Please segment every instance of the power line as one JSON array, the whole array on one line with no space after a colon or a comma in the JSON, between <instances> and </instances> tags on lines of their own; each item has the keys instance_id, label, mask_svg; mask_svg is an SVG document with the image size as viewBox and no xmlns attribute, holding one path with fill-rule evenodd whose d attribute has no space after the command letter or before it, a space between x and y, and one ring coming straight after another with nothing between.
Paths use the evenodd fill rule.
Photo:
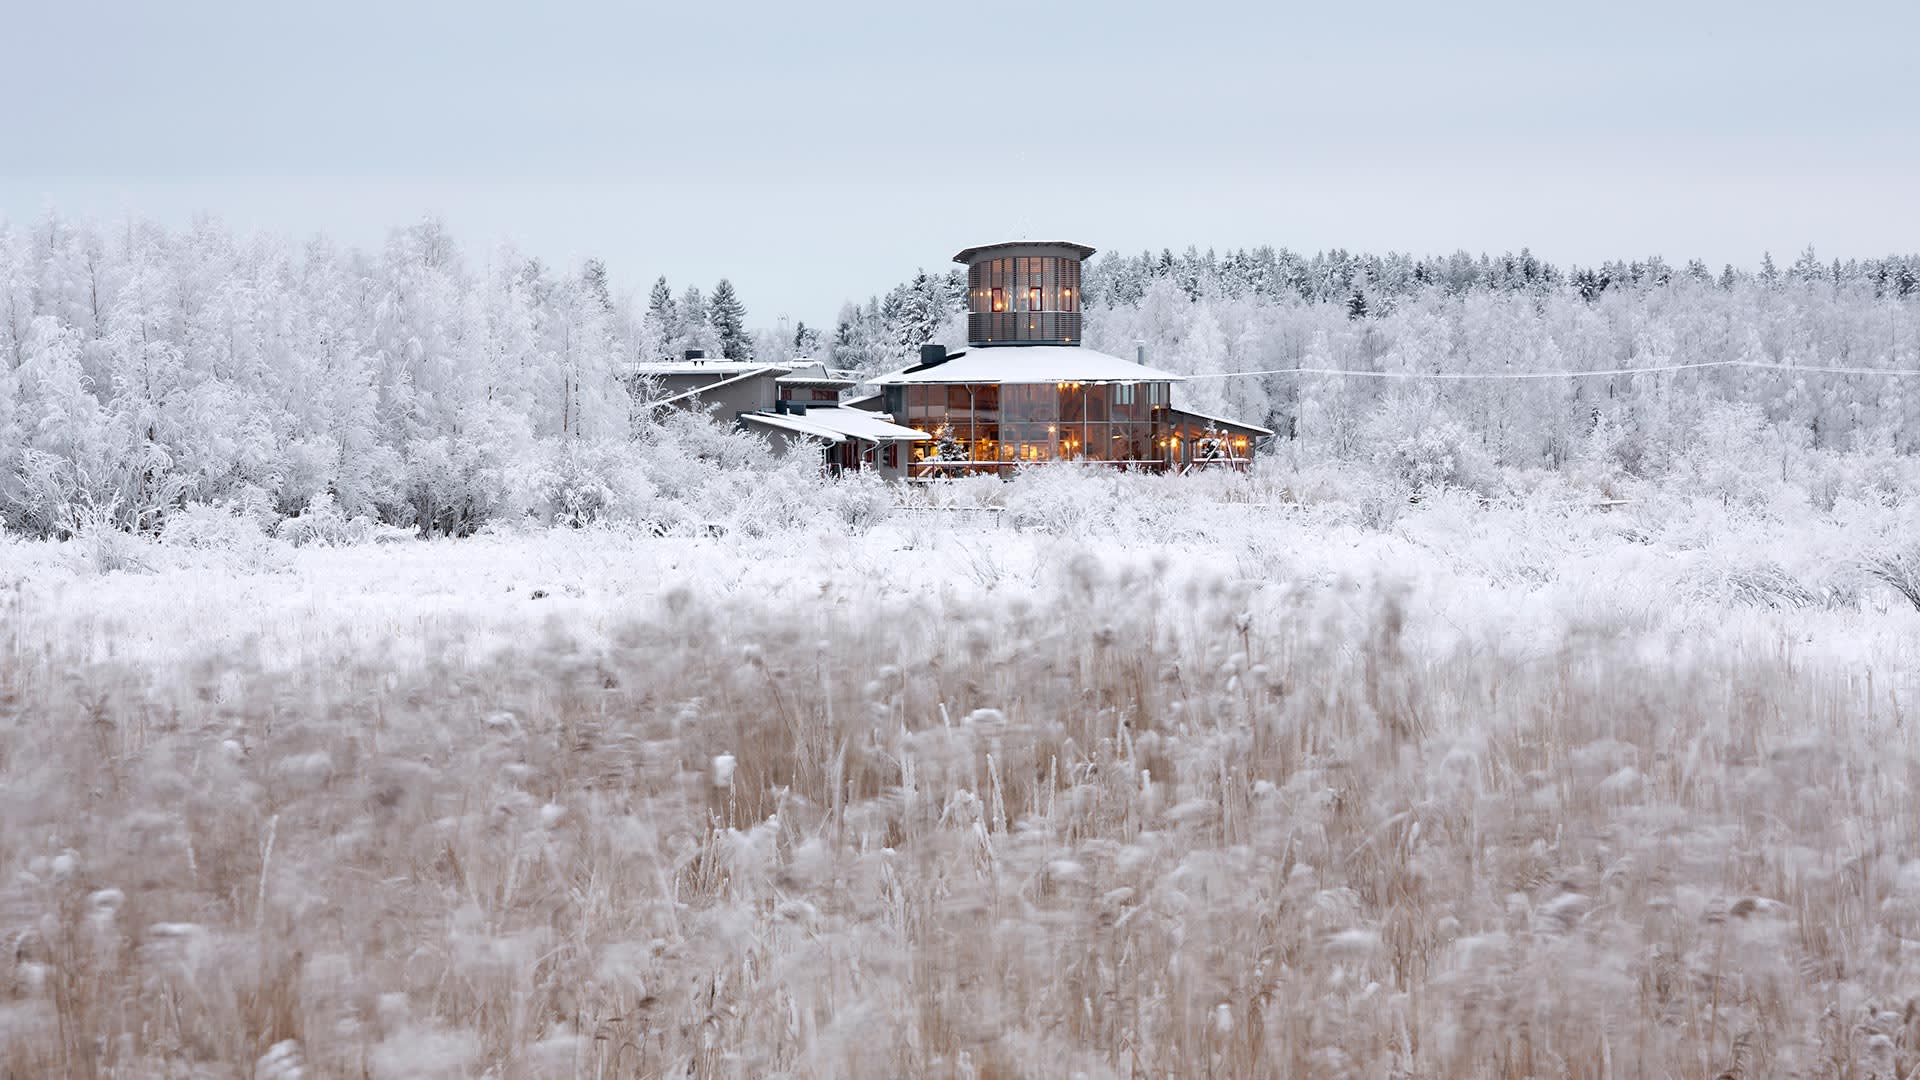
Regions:
<instances>
[{"instance_id":1,"label":"power line","mask_svg":"<svg viewBox=\"0 0 1920 1080\"><path fill-rule=\"evenodd\" d=\"M1266 375L1307 375L1364 378L1453 381L1496 380L1527 380L1607 377L1727 367L1737 367L1822 374L1840 374L1878 376L1920 376L1920 369L1841 367L1822 367L1747 360L1719 360L1710 361L1636 367L1579 371L1518 372L1446 372L1374 371L1326 368L1287 368L1252 371L1184 375L1186 381Z\"/></svg>"}]
</instances>

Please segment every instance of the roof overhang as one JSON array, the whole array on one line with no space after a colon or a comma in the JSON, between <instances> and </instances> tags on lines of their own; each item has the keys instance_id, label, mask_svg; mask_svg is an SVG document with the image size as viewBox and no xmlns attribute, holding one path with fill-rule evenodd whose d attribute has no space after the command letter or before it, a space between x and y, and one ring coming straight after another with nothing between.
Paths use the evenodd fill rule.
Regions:
<instances>
[{"instance_id":1,"label":"roof overhang","mask_svg":"<svg viewBox=\"0 0 1920 1080\"><path fill-rule=\"evenodd\" d=\"M780 430L834 444L852 440L874 443L919 441L931 438L926 433L896 424L864 410L848 410L826 407L798 414L746 413L739 415L741 421Z\"/></svg>"},{"instance_id":2,"label":"roof overhang","mask_svg":"<svg viewBox=\"0 0 1920 1080\"><path fill-rule=\"evenodd\" d=\"M1253 424L1228 418L1209 415L1189 409L1174 406L1169 411L1170 417L1184 417L1206 422L1232 431L1249 433L1257 437L1267 437L1276 434L1272 430Z\"/></svg>"},{"instance_id":3,"label":"roof overhang","mask_svg":"<svg viewBox=\"0 0 1920 1080\"><path fill-rule=\"evenodd\" d=\"M1013 241L967 248L960 251L953 258L956 263L970 265L983 257L1004 257L1060 255L1069 253L1083 261L1097 252L1095 248L1077 243L1064 241Z\"/></svg>"},{"instance_id":4,"label":"roof overhang","mask_svg":"<svg viewBox=\"0 0 1920 1080\"><path fill-rule=\"evenodd\" d=\"M691 403L706 394L720 388L737 384L779 369L778 368L752 368L735 375L704 384L668 397L644 403L646 407L653 408L668 406L679 406Z\"/></svg>"}]
</instances>

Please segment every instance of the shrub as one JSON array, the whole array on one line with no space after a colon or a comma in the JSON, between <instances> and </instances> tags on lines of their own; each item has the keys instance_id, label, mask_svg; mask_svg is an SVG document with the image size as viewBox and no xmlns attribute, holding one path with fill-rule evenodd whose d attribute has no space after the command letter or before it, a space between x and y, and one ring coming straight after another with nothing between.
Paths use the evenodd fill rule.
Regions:
<instances>
[{"instance_id":1,"label":"shrub","mask_svg":"<svg viewBox=\"0 0 1920 1080\"><path fill-rule=\"evenodd\" d=\"M1864 570L1872 578L1890 586L1920 611L1920 543L1909 542L1884 548L1867 556L1864 561Z\"/></svg>"},{"instance_id":2,"label":"shrub","mask_svg":"<svg viewBox=\"0 0 1920 1080\"><path fill-rule=\"evenodd\" d=\"M300 515L283 520L277 528L277 537L296 546L346 546L374 542L388 542L413 538L413 530L382 524L364 515L349 517L339 509L330 493L323 492L312 497Z\"/></svg>"}]
</instances>

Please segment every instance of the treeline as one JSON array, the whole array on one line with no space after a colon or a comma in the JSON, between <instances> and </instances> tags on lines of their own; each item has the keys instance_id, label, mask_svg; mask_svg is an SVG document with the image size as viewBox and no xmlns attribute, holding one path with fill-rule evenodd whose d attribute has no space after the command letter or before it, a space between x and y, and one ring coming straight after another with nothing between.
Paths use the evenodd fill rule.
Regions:
<instances>
[{"instance_id":1,"label":"treeline","mask_svg":"<svg viewBox=\"0 0 1920 1080\"><path fill-rule=\"evenodd\" d=\"M1496 488L1529 470L1576 472L1602 483L1683 476L1723 492L1747 492L1764 480L1806 482L1828 501L1855 476L1883 491L1895 482L1870 462L1920 451L1920 377L1867 373L1786 372L1735 366L1659 374L1512 379L1508 376L1725 361L1892 370L1920 369L1920 256L1824 263L1810 248L1783 271L1765 257L1757 270L1711 272L1697 260L1676 271L1658 258L1564 271L1531 255L1423 258L1327 252L1305 258L1281 249L1098 256L1085 272L1086 344L1128 358L1143 344L1153 365L1196 377L1175 389L1175 403L1275 429L1274 452L1296 463L1334 461L1382 463L1407 483L1447 483ZM885 306L869 305L858 317L903 344L939 319L887 322ZM963 337L956 295L942 332L948 345ZM867 354L836 354L836 362L872 370ZM1297 369L1331 369L1352 375L1311 375Z\"/></svg>"},{"instance_id":2,"label":"treeline","mask_svg":"<svg viewBox=\"0 0 1920 1080\"><path fill-rule=\"evenodd\" d=\"M1746 281L1766 285L1827 283L1839 286L1868 285L1879 295L1907 296L1920 289L1920 256L1823 262L1811 245L1782 273L1768 252L1755 272L1745 272L1727 264L1716 272L1698 258L1677 269L1659 256L1563 270L1525 250L1496 257L1457 252L1449 256L1417 257L1401 253L1357 254L1338 249L1306 256L1284 248L1265 246L1219 254L1190 247L1182 254L1101 255L1089 266L1084 291L1091 303L1121 306L1139 304L1152 281L1170 278L1191 301L1207 296L1278 298L1347 303L1355 316L1386 311L1398 301L1436 289L1452 295L1486 291L1544 294L1570 288L1589 301L1612 288L1664 287L1681 279L1729 290Z\"/></svg>"},{"instance_id":3,"label":"treeline","mask_svg":"<svg viewBox=\"0 0 1920 1080\"><path fill-rule=\"evenodd\" d=\"M474 257L432 221L397 231L375 252L237 236L211 222L176 232L136 221L105 229L50 217L0 227L0 526L31 535L68 535L88 526L150 532L187 503L215 503L269 523L314 509L430 532L461 535L497 521L588 521L614 504L658 514L722 470L768 467L746 443L688 429L666 431L636 410L637 364L688 349L779 362L802 354L868 373L902 365L926 341L961 344L963 283L957 271L924 272L860 305L848 304L830 333L787 323L756 327L730 282L676 293L664 279L630 304L597 261L560 270L506 248ZM1300 465L1333 460L1383 466L1403 482L1497 487L1532 469L1608 478L1677 476L1723 491L1765 474L1814 484L1820 469L1890 491L1888 458L1920 451L1920 379L1727 368L1696 372L1527 381L1430 381L1295 374L1300 367L1395 375L1582 371L1723 359L1875 369L1920 369L1920 292L1912 288L1914 257L1825 265L1809 253L1782 272L1666 273L1657 261L1603 267L1604 289L1529 258L1406 260L1329 253L1306 260L1260 249L1224 256L1104 256L1088 271L1087 344L1125 356L1144 343L1152 364L1200 376L1175 391L1178 402L1276 429L1275 455Z\"/></svg>"},{"instance_id":4,"label":"treeline","mask_svg":"<svg viewBox=\"0 0 1920 1080\"><path fill-rule=\"evenodd\" d=\"M753 334L744 304L724 279L707 296L692 288L676 298L660 282L646 308L629 310L598 260L564 271L506 249L473 259L434 221L395 231L380 251L342 250L321 239L296 247L268 238L242 238L209 221L180 232L137 221L105 229L52 216L27 224L0 223L0 527L32 535L67 535L92 526L151 532L188 502L221 503L269 524L320 505L333 513L438 533L461 534L502 519L585 520L616 498L682 490L697 474L665 465L674 448L636 444L666 437L657 425L635 422L634 364L691 345L730 355L791 356L796 333L782 325ZM704 444L681 448L708 461L739 456L739 447Z\"/></svg>"}]
</instances>

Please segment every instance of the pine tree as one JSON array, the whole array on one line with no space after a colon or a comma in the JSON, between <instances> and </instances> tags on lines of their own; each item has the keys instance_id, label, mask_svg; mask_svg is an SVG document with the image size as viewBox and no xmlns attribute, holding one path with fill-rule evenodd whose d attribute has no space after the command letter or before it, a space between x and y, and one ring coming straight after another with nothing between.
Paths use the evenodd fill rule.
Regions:
<instances>
[{"instance_id":1,"label":"pine tree","mask_svg":"<svg viewBox=\"0 0 1920 1080\"><path fill-rule=\"evenodd\" d=\"M657 279L650 293L647 311L647 316L658 321L664 329L673 330L678 318L677 309L666 277L663 275Z\"/></svg>"},{"instance_id":2,"label":"pine tree","mask_svg":"<svg viewBox=\"0 0 1920 1080\"><path fill-rule=\"evenodd\" d=\"M745 327L745 310L728 278L722 278L716 286L708 308L708 321L718 335L722 357L731 360L750 360L752 353L752 340Z\"/></svg>"},{"instance_id":3,"label":"pine tree","mask_svg":"<svg viewBox=\"0 0 1920 1080\"><path fill-rule=\"evenodd\" d=\"M715 328L710 323L709 302L698 288L690 286L682 295L678 303L679 319L678 332L672 342L672 354L678 356L691 349L701 350L711 357L719 354L720 344Z\"/></svg>"},{"instance_id":4,"label":"pine tree","mask_svg":"<svg viewBox=\"0 0 1920 1080\"><path fill-rule=\"evenodd\" d=\"M820 331L807 326L803 321L798 324L793 339L794 355L801 357L813 357L818 355L823 343Z\"/></svg>"},{"instance_id":5,"label":"pine tree","mask_svg":"<svg viewBox=\"0 0 1920 1080\"><path fill-rule=\"evenodd\" d=\"M583 286L588 294L599 306L604 313L613 314L614 306L610 291L607 269L604 262L597 258L589 258L584 263L581 277Z\"/></svg>"},{"instance_id":6,"label":"pine tree","mask_svg":"<svg viewBox=\"0 0 1920 1080\"><path fill-rule=\"evenodd\" d=\"M637 343L638 355L641 360L655 360L669 355L681 331L679 312L665 275L656 280L651 290L646 311L642 318Z\"/></svg>"}]
</instances>

